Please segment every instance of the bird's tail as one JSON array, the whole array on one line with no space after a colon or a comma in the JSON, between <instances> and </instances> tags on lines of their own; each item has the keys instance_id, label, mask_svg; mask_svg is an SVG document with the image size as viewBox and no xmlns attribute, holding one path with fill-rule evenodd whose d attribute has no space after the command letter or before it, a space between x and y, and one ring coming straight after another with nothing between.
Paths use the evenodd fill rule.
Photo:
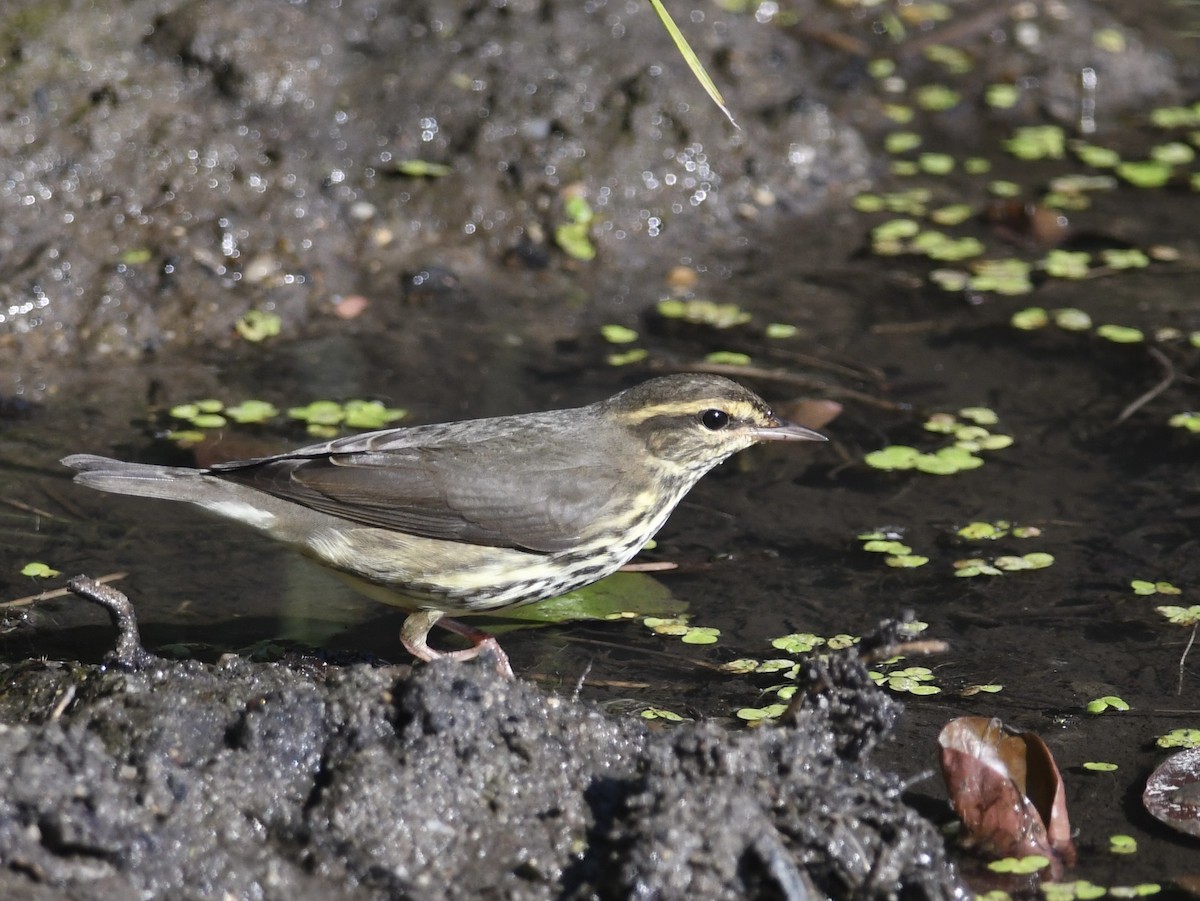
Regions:
<instances>
[{"instance_id":1,"label":"bird's tail","mask_svg":"<svg viewBox=\"0 0 1200 901\"><path fill-rule=\"evenodd\" d=\"M112 493L203 503L212 493L211 480L200 470L186 468L126 462L89 454L75 454L60 460L62 464L77 471L74 481L91 488Z\"/></svg>"}]
</instances>

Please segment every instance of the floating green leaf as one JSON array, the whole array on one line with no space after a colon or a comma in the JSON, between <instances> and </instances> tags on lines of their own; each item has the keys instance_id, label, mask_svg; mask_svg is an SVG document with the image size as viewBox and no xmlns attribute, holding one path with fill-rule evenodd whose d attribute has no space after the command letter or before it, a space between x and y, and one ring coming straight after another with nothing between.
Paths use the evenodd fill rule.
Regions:
<instances>
[{"instance_id":1,"label":"floating green leaf","mask_svg":"<svg viewBox=\"0 0 1200 901\"><path fill-rule=\"evenodd\" d=\"M1108 148L1081 142L1071 142L1071 149L1083 163L1096 168L1112 168L1118 165L1121 161L1120 155L1115 151Z\"/></svg>"},{"instance_id":2,"label":"floating green leaf","mask_svg":"<svg viewBox=\"0 0 1200 901\"><path fill-rule=\"evenodd\" d=\"M985 522L972 522L958 529L956 533L959 537L969 540L996 540L1008 534L1008 528Z\"/></svg>"},{"instance_id":3,"label":"floating green leaf","mask_svg":"<svg viewBox=\"0 0 1200 901\"><path fill-rule=\"evenodd\" d=\"M1195 127L1200 124L1200 109L1193 107L1172 106L1154 109L1151 114L1151 123L1157 127L1164 129L1172 129L1190 127Z\"/></svg>"},{"instance_id":4,"label":"floating green leaf","mask_svg":"<svg viewBox=\"0 0 1200 901\"><path fill-rule=\"evenodd\" d=\"M606 361L609 365L616 366L621 366L628 365L640 362L644 360L648 357L648 350L641 348L635 348L622 353L611 354L607 356Z\"/></svg>"},{"instance_id":5,"label":"floating green leaf","mask_svg":"<svg viewBox=\"0 0 1200 901\"><path fill-rule=\"evenodd\" d=\"M1109 53L1118 54L1126 51L1126 41L1124 32L1117 28L1099 28L1093 34L1093 44L1096 48Z\"/></svg>"},{"instance_id":6,"label":"floating green leaf","mask_svg":"<svg viewBox=\"0 0 1200 901\"><path fill-rule=\"evenodd\" d=\"M684 611L686 605L674 597L663 582L644 573L634 572L619 572L588 586L536 604L488 613L486 630L499 634L521 628L528 628L530 624L549 624L585 620L609 620L656 616L663 621L672 621Z\"/></svg>"},{"instance_id":7,"label":"floating green leaf","mask_svg":"<svg viewBox=\"0 0 1200 901\"><path fill-rule=\"evenodd\" d=\"M958 225L972 217L975 211L970 205L963 203L949 205L930 211L930 219L939 225L950 226Z\"/></svg>"},{"instance_id":8,"label":"floating green leaf","mask_svg":"<svg viewBox=\"0 0 1200 901\"><path fill-rule=\"evenodd\" d=\"M799 328L791 324L779 323L771 323L766 326L765 332L766 338L777 339L784 339L793 337L799 333Z\"/></svg>"},{"instance_id":9,"label":"floating green leaf","mask_svg":"<svg viewBox=\"0 0 1200 901\"><path fill-rule=\"evenodd\" d=\"M717 643L720 633L719 629L711 627L690 627L681 637L682 643L697 645L705 645Z\"/></svg>"},{"instance_id":10,"label":"floating green leaf","mask_svg":"<svg viewBox=\"0 0 1200 901\"><path fill-rule=\"evenodd\" d=\"M972 64L970 56L959 48L941 44L931 44L924 49L924 55L930 62L940 65L949 73L955 75L962 75L972 70Z\"/></svg>"},{"instance_id":11,"label":"floating green leaf","mask_svg":"<svg viewBox=\"0 0 1200 901\"><path fill-rule=\"evenodd\" d=\"M778 703L780 704L773 704L760 708L744 708L737 710L735 714L738 718L751 723L769 719L775 719L781 716L787 708L786 704Z\"/></svg>"},{"instance_id":12,"label":"floating green leaf","mask_svg":"<svg viewBox=\"0 0 1200 901\"><path fill-rule=\"evenodd\" d=\"M1112 772L1118 770L1118 765L1110 762L1088 761L1082 764L1083 769L1093 772Z\"/></svg>"},{"instance_id":13,"label":"floating green leaf","mask_svg":"<svg viewBox=\"0 0 1200 901\"><path fill-rule=\"evenodd\" d=\"M561 223L555 228L555 240L557 245L572 258L585 262L593 260L596 255L595 246L591 243L588 232L590 227L585 223L570 221Z\"/></svg>"},{"instance_id":14,"label":"floating green leaf","mask_svg":"<svg viewBox=\"0 0 1200 901\"><path fill-rule=\"evenodd\" d=\"M304 421L312 425L335 426L341 423L345 416L344 408L340 403L326 400L317 400L303 407L294 407L287 410L287 415L291 418Z\"/></svg>"},{"instance_id":15,"label":"floating green leaf","mask_svg":"<svg viewBox=\"0 0 1200 901\"><path fill-rule=\"evenodd\" d=\"M1168 605L1154 608L1173 624L1184 626L1192 626L1200 624L1200 605L1188 607Z\"/></svg>"},{"instance_id":16,"label":"floating green leaf","mask_svg":"<svg viewBox=\"0 0 1200 901\"><path fill-rule=\"evenodd\" d=\"M1087 251L1074 252L1062 250L1051 250L1043 260L1041 264L1048 275L1059 278L1074 279L1082 279L1088 275L1091 256Z\"/></svg>"},{"instance_id":17,"label":"floating green leaf","mask_svg":"<svg viewBox=\"0 0 1200 901\"><path fill-rule=\"evenodd\" d=\"M955 168L955 160L951 155L942 153L934 153L926 152L919 155L917 161L920 170L933 175L944 175L950 173Z\"/></svg>"},{"instance_id":18,"label":"floating green leaf","mask_svg":"<svg viewBox=\"0 0 1200 901\"><path fill-rule=\"evenodd\" d=\"M226 409L225 414L239 424L250 424L261 423L278 415L279 411L275 406L267 402L258 400L246 400L239 404Z\"/></svg>"},{"instance_id":19,"label":"floating green leaf","mask_svg":"<svg viewBox=\"0 0 1200 901\"><path fill-rule=\"evenodd\" d=\"M1026 160L1059 159L1063 157L1065 152L1065 133L1061 126L1053 125L1039 125L1018 127L1012 137L1005 141L1005 148L1016 157Z\"/></svg>"},{"instance_id":20,"label":"floating green leaf","mask_svg":"<svg viewBox=\"0 0 1200 901\"><path fill-rule=\"evenodd\" d=\"M347 401L344 406L344 425L350 428L363 429L380 429L407 416L407 410L399 408L389 408L379 401L371 400L352 399Z\"/></svg>"},{"instance_id":21,"label":"floating green leaf","mask_svg":"<svg viewBox=\"0 0 1200 901\"><path fill-rule=\"evenodd\" d=\"M1126 249L1111 248L1101 251L1101 259L1104 265L1117 270L1137 268L1143 268L1149 265L1151 259L1141 250L1136 248Z\"/></svg>"},{"instance_id":22,"label":"floating green leaf","mask_svg":"<svg viewBox=\"0 0 1200 901\"><path fill-rule=\"evenodd\" d=\"M643 710L640 714L642 718L650 720L661 720L669 722L684 722L684 717L667 709L655 707L650 707Z\"/></svg>"},{"instance_id":23,"label":"floating green leaf","mask_svg":"<svg viewBox=\"0 0 1200 901\"><path fill-rule=\"evenodd\" d=\"M1099 714L1109 710L1120 711L1127 711L1131 709L1128 703L1117 696L1106 696L1094 699L1086 705L1087 712L1093 714Z\"/></svg>"},{"instance_id":24,"label":"floating green leaf","mask_svg":"<svg viewBox=\"0 0 1200 901\"><path fill-rule=\"evenodd\" d=\"M1040 887L1045 901L1089 901L1103 897L1107 892L1106 887L1094 885L1086 880L1079 880L1072 882L1059 883L1051 882L1043 882Z\"/></svg>"},{"instance_id":25,"label":"floating green leaf","mask_svg":"<svg viewBox=\"0 0 1200 901\"><path fill-rule=\"evenodd\" d=\"M1076 308L1063 308L1052 311L1054 323L1060 328L1069 331L1089 331L1093 326L1093 322L1089 314Z\"/></svg>"},{"instance_id":26,"label":"floating green leaf","mask_svg":"<svg viewBox=\"0 0 1200 901\"><path fill-rule=\"evenodd\" d=\"M1160 594L1176 596L1182 594L1182 590L1178 588L1171 583L1166 581L1161 581L1153 582L1145 580L1132 580L1131 586L1135 594L1142 595L1147 595Z\"/></svg>"},{"instance_id":27,"label":"floating green leaf","mask_svg":"<svg viewBox=\"0 0 1200 901\"><path fill-rule=\"evenodd\" d=\"M792 654L799 655L807 654L826 643L826 639L811 633L793 633L772 640L771 645L775 648Z\"/></svg>"},{"instance_id":28,"label":"floating green leaf","mask_svg":"<svg viewBox=\"0 0 1200 901\"><path fill-rule=\"evenodd\" d=\"M954 107L961 101L961 93L947 86L939 84L923 85L916 89L914 97L916 104L927 111L943 111Z\"/></svg>"},{"instance_id":29,"label":"floating green leaf","mask_svg":"<svg viewBox=\"0 0 1200 901\"><path fill-rule=\"evenodd\" d=\"M921 454L917 449L906 446L890 446L866 455L863 461L870 467L887 471L911 469L915 467L917 459Z\"/></svg>"},{"instance_id":30,"label":"floating green leaf","mask_svg":"<svg viewBox=\"0 0 1200 901\"><path fill-rule=\"evenodd\" d=\"M407 177L428 178L438 178L446 176L453 171L450 166L443 164L416 159L398 161L395 165L395 170L397 174Z\"/></svg>"},{"instance_id":31,"label":"floating green leaf","mask_svg":"<svg viewBox=\"0 0 1200 901\"><path fill-rule=\"evenodd\" d=\"M1111 324L1100 325L1095 331L1098 336L1112 342L1121 344L1138 343L1144 341L1144 335L1142 331L1136 328Z\"/></svg>"},{"instance_id":32,"label":"floating green leaf","mask_svg":"<svg viewBox=\"0 0 1200 901\"><path fill-rule=\"evenodd\" d=\"M133 265L140 265L149 262L152 258L152 254L150 250L146 248L137 248L126 251L122 254L119 259L121 263L128 266Z\"/></svg>"},{"instance_id":33,"label":"floating green leaf","mask_svg":"<svg viewBox=\"0 0 1200 901\"><path fill-rule=\"evenodd\" d=\"M1163 186L1170 180L1173 170L1171 165L1158 160L1147 160L1143 161L1126 161L1120 163L1114 168L1118 175L1125 180L1136 187L1145 188L1154 188Z\"/></svg>"},{"instance_id":34,"label":"floating green leaf","mask_svg":"<svg viewBox=\"0 0 1200 901\"><path fill-rule=\"evenodd\" d=\"M940 693L941 689L934 685L929 684L934 678L934 674L929 668L920 666L911 666L905 668L884 673L876 672L869 672L870 678L880 686L896 692L917 695L929 695Z\"/></svg>"},{"instance_id":35,"label":"floating green leaf","mask_svg":"<svg viewBox=\"0 0 1200 901\"><path fill-rule=\"evenodd\" d=\"M706 325L721 329L728 328L748 322L753 318L750 313L731 303L720 304L704 299L683 300L673 299L663 299L657 305L657 311L661 317L671 319L681 319L690 323Z\"/></svg>"},{"instance_id":36,"label":"floating green leaf","mask_svg":"<svg viewBox=\"0 0 1200 901\"><path fill-rule=\"evenodd\" d=\"M42 562L29 562L21 569L21 575L34 578L53 578L61 575L61 572Z\"/></svg>"},{"instance_id":37,"label":"floating green leaf","mask_svg":"<svg viewBox=\"0 0 1200 901\"><path fill-rule=\"evenodd\" d=\"M999 418L995 411L986 407L967 407L959 410L959 416L971 421L978 425L985 426L998 424Z\"/></svg>"},{"instance_id":38,"label":"floating green leaf","mask_svg":"<svg viewBox=\"0 0 1200 901\"><path fill-rule=\"evenodd\" d=\"M253 343L261 342L268 338L278 336L281 330L281 319L278 314L266 311L251 309L235 322L235 328L242 338Z\"/></svg>"},{"instance_id":39,"label":"floating green leaf","mask_svg":"<svg viewBox=\"0 0 1200 901\"><path fill-rule=\"evenodd\" d=\"M634 330L618 324L607 324L601 327L601 333L604 339L610 343L619 344L632 343L638 339L638 333Z\"/></svg>"},{"instance_id":40,"label":"floating green leaf","mask_svg":"<svg viewBox=\"0 0 1200 901\"><path fill-rule=\"evenodd\" d=\"M1132 854L1137 852L1137 842L1132 836L1121 834L1110 835L1110 852L1116 854Z\"/></svg>"},{"instance_id":41,"label":"floating green leaf","mask_svg":"<svg viewBox=\"0 0 1200 901\"><path fill-rule=\"evenodd\" d=\"M986 867L993 872L1025 875L1034 873L1048 866L1050 862L1048 858L1041 855L1029 855L1021 858L1004 858L990 862Z\"/></svg>"},{"instance_id":42,"label":"floating green leaf","mask_svg":"<svg viewBox=\"0 0 1200 901\"><path fill-rule=\"evenodd\" d=\"M868 213L879 212L885 209L885 202L883 198L877 194L863 193L854 197L851 203L853 208L859 211Z\"/></svg>"},{"instance_id":43,"label":"floating green leaf","mask_svg":"<svg viewBox=\"0 0 1200 901\"><path fill-rule=\"evenodd\" d=\"M1168 421L1168 424L1173 427L1182 428L1195 433L1200 433L1200 412L1187 411L1173 415Z\"/></svg>"},{"instance_id":44,"label":"floating green leaf","mask_svg":"<svg viewBox=\"0 0 1200 901\"><path fill-rule=\"evenodd\" d=\"M985 101L989 106L999 109L1011 109L1017 102L1021 93L1016 85L1005 83L998 83L989 85L985 93Z\"/></svg>"},{"instance_id":45,"label":"floating green leaf","mask_svg":"<svg viewBox=\"0 0 1200 901\"><path fill-rule=\"evenodd\" d=\"M1195 159L1195 151L1190 145L1180 142L1170 142L1152 148L1150 153L1152 160L1172 166L1182 165L1190 163Z\"/></svg>"},{"instance_id":46,"label":"floating green leaf","mask_svg":"<svg viewBox=\"0 0 1200 901\"><path fill-rule=\"evenodd\" d=\"M921 231L919 223L914 220L905 218L889 220L877 226L872 230L873 241L885 241L912 238Z\"/></svg>"},{"instance_id":47,"label":"floating green leaf","mask_svg":"<svg viewBox=\"0 0 1200 901\"><path fill-rule=\"evenodd\" d=\"M988 291L1004 295L1017 295L1031 292L1033 288L1030 278L1030 263L1014 258L1001 260L980 260L973 264L974 274L970 281L970 287L977 291Z\"/></svg>"},{"instance_id":48,"label":"floating green leaf","mask_svg":"<svg viewBox=\"0 0 1200 901\"><path fill-rule=\"evenodd\" d=\"M729 351L716 351L708 354L704 358L706 362L716 364L738 366L747 366L751 364L752 360L750 356L744 353Z\"/></svg>"},{"instance_id":49,"label":"floating green leaf","mask_svg":"<svg viewBox=\"0 0 1200 901\"><path fill-rule=\"evenodd\" d=\"M1153 883L1145 883L1131 886L1108 886L1108 895L1113 898L1124 899L1133 899L1155 895L1161 891L1161 886Z\"/></svg>"},{"instance_id":50,"label":"floating green leaf","mask_svg":"<svg viewBox=\"0 0 1200 901\"><path fill-rule=\"evenodd\" d=\"M911 552L911 548L899 541L891 540L876 540L867 540L863 545L862 549L868 552L903 555Z\"/></svg>"},{"instance_id":51,"label":"floating green leaf","mask_svg":"<svg viewBox=\"0 0 1200 901\"><path fill-rule=\"evenodd\" d=\"M884 142L886 152L896 154L907 152L915 149L921 145L922 141L920 135L909 131L897 131L887 135Z\"/></svg>"},{"instance_id":52,"label":"floating green leaf","mask_svg":"<svg viewBox=\"0 0 1200 901\"><path fill-rule=\"evenodd\" d=\"M1200 728L1177 728L1157 738L1156 743L1159 748L1193 748L1200 747Z\"/></svg>"},{"instance_id":53,"label":"floating green leaf","mask_svg":"<svg viewBox=\"0 0 1200 901\"><path fill-rule=\"evenodd\" d=\"M963 696L971 696L978 693L987 693L991 694L1000 693L1003 689L1003 685L999 684L982 684L969 686L962 691Z\"/></svg>"},{"instance_id":54,"label":"floating green leaf","mask_svg":"<svg viewBox=\"0 0 1200 901\"><path fill-rule=\"evenodd\" d=\"M940 286L943 290L952 291L963 291L967 286L970 279L969 274L957 270L943 269L936 269L929 273L930 281Z\"/></svg>"}]
</instances>

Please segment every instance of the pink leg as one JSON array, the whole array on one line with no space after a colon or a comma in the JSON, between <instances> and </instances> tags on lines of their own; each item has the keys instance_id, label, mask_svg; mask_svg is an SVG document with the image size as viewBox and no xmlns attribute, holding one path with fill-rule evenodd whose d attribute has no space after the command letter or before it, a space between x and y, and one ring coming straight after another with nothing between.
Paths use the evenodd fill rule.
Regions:
<instances>
[{"instance_id":1,"label":"pink leg","mask_svg":"<svg viewBox=\"0 0 1200 901\"><path fill-rule=\"evenodd\" d=\"M494 636L456 620L444 618L440 611L419 611L409 615L401 629L401 641L405 648L416 658L428 662L440 659L467 660L475 658L485 649L491 649L497 657L497 670L503 677L513 679L514 675L507 657ZM434 650L427 643L428 633L435 624L466 638L474 645L470 648L448 652Z\"/></svg>"}]
</instances>

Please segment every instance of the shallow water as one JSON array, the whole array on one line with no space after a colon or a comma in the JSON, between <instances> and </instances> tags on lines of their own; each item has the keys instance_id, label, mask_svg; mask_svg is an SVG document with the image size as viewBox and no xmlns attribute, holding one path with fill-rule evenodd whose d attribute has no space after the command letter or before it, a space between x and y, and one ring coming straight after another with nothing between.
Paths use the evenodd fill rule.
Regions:
<instances>
[{"instance_id":1,"label":"shallow water","mask_svg":"<svg viewBox=\"0 0 1200 901\"><path fill-rule=\"evenodd\" d=\"M1080 877L1102 884L1127 884L1177 872L1180 842L1139 811L1140 781L1163 755L1152 740L1175 727L1196 725L1196 663L1178 666L1189 631L1170 625L1152 608L1172 598L1133 596L1131 579L1166 579L1183 588L1186 605L1199 582L1196 436L1166 425L1167 415L1195 404L1196 352L1176 353L1176 383L1123 423L1115 422L1123 407L1158 381L1160 373L1143 346L1124 347L1065 332L1017 333L1007 323L1015 302L995 299L970 307L933 293L883 291L887 270L866 259L857 277L810 290L810 273L789 271L786 248L764 248L767 261L743 289L733 277L718 287L763 319L805 322L810 333L781 352L745 335L760 366L791 350L869 362L887 375L888 387L856 386L914 411L886 411L845 398L846 412L827 427L829 446L769 447L746 452L704 480L671 518L652 557L679 563L679 571L657 577L701 624L722 630L719 645L699 648L655 635L635 621L568 625L510 633L503 640L518 673L570 689L582 678L585 695L619 708L664 707L689 716L722 717L770 701L758 694L778 678L729 676L715 667L737 657L778 657L768 639L792 631L860 634L882 619L913 610L951 650L929 661L942 694L911 700L898 742L884 752L934 812L942 792L933 777L936 732L952 715L985 713L1044 736L1064 769L1081 851ZM361 598L317 566L244 529L181 505L97 494L73 487L53 462L65 452L86 450L138 457L162 452L137 421L154 371L108 367L26 418L6 422L3 527L11 561L46 560L66 574L128 572L120 586L136 603L150 647L190 641L203 657L280 638L404 659L395 639L403 615ZM981 469L951 476L876 472L859 463L864 452L892 443L938 443L919 427L926 413L983 404L995 409L1014 446L989 453ZM420 421L587 401L623 385L628 372L582 368L550 378L514 367L503 381L451 408L427 403L398 370L379 385L379 395L413 407ZM38 605L3 640L3 655L98 658L112 638L94 609L62 599ZM1188 280L1150 271L1119 295L1080 285L1095 313L1150 320L1171 308L1194 320ZM968 580L953 576L957 558L1031 550L1054 554L1051 568ZM295 387L266 381L260 360L221 367L222 396L284 399ZM913 570L890 569L854 536L887 525L931 562ZM998 519L1040 528L1041 537L967 546L952 533L966 521ZM686 359L711 335L668 331L650 339L656 356ZM1088 700L1115 693L1133 710L1096 717L1082 712ZM1107 854L1107 836L1133 834L1141 850L1129 860ZM9 565L3 588L9 598L39 590ZM386 353L386 337L356 336L366 361ZM254 436L274 448L304 442L294 433ZM1116 773L1092 774L1078 769L1088 759L1118 763ZM1002 693L960 697L966 685L1003 683ZM795 392L750 379L775 403Z\"/></svg>"}]
</instances>

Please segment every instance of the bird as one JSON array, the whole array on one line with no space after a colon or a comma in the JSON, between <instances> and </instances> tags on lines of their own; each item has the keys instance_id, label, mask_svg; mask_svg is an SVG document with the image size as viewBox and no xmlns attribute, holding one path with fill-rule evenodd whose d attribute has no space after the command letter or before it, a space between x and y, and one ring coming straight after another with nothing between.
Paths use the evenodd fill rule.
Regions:
<instances>
[{"instance_id":1,"label":"bird","mask_svg":"<svg viewBox=\"0 0 1200 901\"><path fill-rule=\"evenodd\" d=\"M501 673L511 678L511 665L493 636L450 617L518 607L555 597L600 580L622 567L653 537L697 480L736 452L763 441L826 441L822 434L779 418L757 394L721 375L682 373L653 378L598 402L575 408L388 429L343 437L275 455L215 464L202 469L128 462L90 454L72 454L60 462L75 471L74 482L104 492L183 501L257 529L351 578L366 594L407 611L399 636L404 647L418 660L469 659L490 647ZM434 624L468 638L471 647L440 652L427 644Z\"/></svg>"}]
</instances>

